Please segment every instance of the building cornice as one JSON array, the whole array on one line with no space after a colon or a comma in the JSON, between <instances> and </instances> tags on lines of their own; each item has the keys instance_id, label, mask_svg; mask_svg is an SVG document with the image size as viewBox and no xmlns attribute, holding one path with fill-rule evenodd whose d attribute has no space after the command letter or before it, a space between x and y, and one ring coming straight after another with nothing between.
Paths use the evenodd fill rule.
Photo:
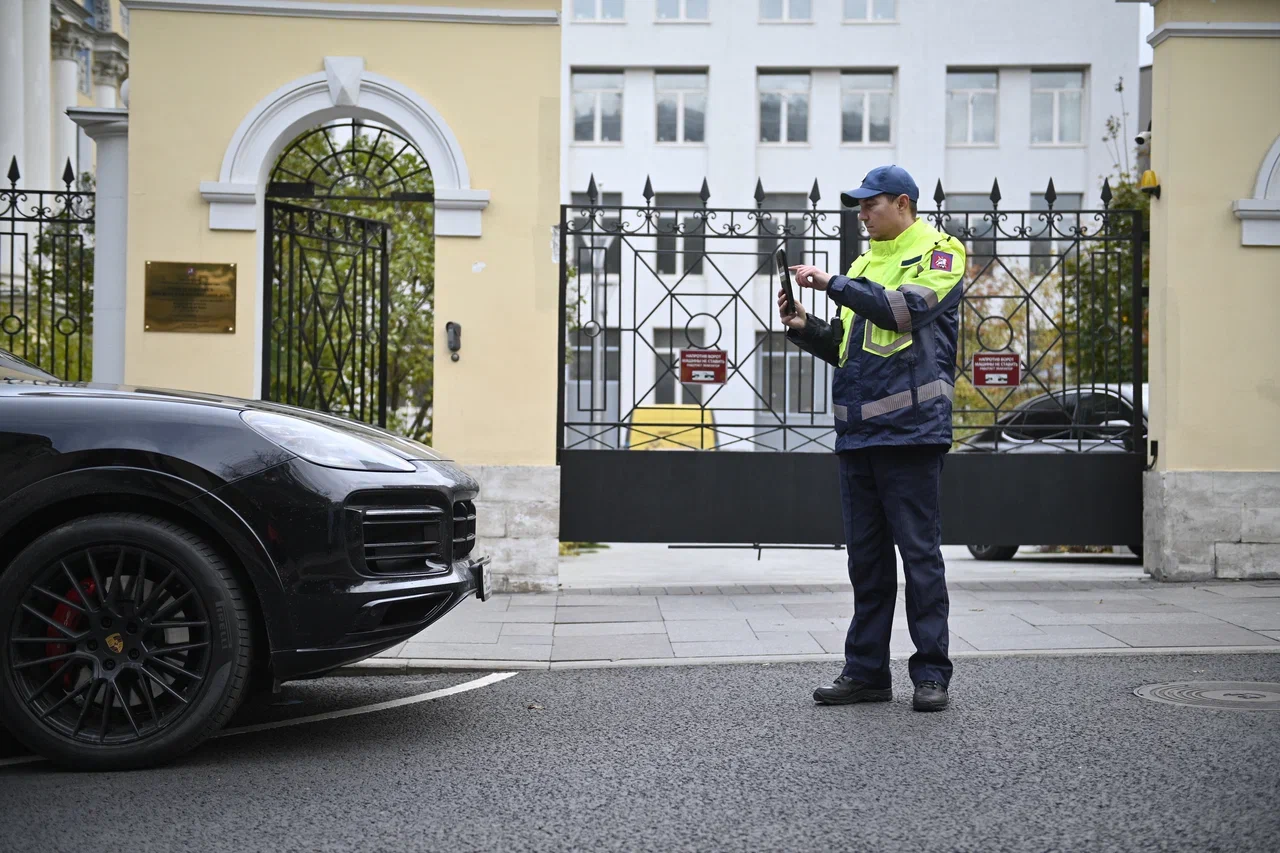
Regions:
<instances>
[{"instance_id":1,"label":"building cornice","mask_svg":"<svg viewBox=\"0 0 1280 853\"><path fill-rule=\"evenodd\" d=\"M1280 38L1280 21L1276 22L1179 22L1169 23L1157 28L1146 40L1154 48L1170 38Z\"/></svg>"},{"instance_id":2,"label":"building cornice","mask_svg":"<svg viewBox=\"0 0 1280 853\"><path fill-rule=\"evenodd\" d=\"M348 2L318 2L314 0L121 0L131 11L142 10L289 17L384 21L490 24L559 25L559 13L557 9L535 10L520 10L435 6L413 6Z\"/></svg>"},{"instance_id":3,"label":"building cornice","mask_svg":"<svg viewBox=\"0 0 1280 853\"><path fill-rule=\"evenodd\" d=\"M71 22L88 29L92 13L84 5L73 0L53 0L52 4L55 20L60 19L67 22Z\"/></svg>"}]
</instances>

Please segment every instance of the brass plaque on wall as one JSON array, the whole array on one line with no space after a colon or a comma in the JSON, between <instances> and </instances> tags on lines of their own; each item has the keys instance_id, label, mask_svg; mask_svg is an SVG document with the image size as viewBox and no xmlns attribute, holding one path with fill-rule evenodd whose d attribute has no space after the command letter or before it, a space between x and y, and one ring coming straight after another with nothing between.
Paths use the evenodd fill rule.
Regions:
<instances>
[{"instance_id":1,"label":"brass plaque on wall","mask_svg":"<svg viewBox=\"0 0 1280 853\"><path fill-rule=\"evenodd\" d=\"M144 327L148 332L233 333L235 329L236 297L236 264L164 262L146 261Z\"/></svg>"}]
</instances>

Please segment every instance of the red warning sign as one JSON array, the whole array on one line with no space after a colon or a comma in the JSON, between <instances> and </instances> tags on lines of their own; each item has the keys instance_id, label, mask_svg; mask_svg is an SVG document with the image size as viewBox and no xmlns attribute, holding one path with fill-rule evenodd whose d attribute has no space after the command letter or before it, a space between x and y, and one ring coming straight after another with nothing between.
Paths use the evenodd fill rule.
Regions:
<instances>
[{"instance_id":1,"label":"red warning sign","mask_svg":"<svg viewBox=\"0 0 1280 853\"><path fill-rule=\"evenodd\" d=\"M984 352L973 355L973 386L978 387L1015 387L1020 384L1021 372L1021 359L1017 353L1003 353Z\"/></svg>"},{"instance_id":2,"label":"red warning sign","mask_svg":"<svg viewBox=\"0 0 1280 853\"><path fill-rule=\"evenodd\" d=\"M716 349L681 349L679 355L680 379L681 383L700 384L725 384L727 375L727 351Z\"/></svg>"}]
</instances>

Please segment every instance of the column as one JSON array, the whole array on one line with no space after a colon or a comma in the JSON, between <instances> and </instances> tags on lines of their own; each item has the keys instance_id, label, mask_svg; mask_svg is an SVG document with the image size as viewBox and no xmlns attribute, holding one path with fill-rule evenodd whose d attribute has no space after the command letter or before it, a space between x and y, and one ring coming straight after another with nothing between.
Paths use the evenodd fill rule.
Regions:
<instances>
[{"instance_id":1,"label":"column","mask_svg":"<svg viewBox=\"0 0 1280 853\"><path fill-rule=\"evenodd\" d=\"M0 2L0 81L4 81L0 88L0 167L0 177L7 186L6 175L12 158L16 156L20 170L26 171L24 151L23 20L23 4L18 2Z\"/></svg>"},{"instance_id":2,"label":"column","mask_svg":"<svg viewBox=\"0 0 1280 853\"><path fill-rule=\"evenodd\" d=\"M93 62L94 92L94 105L99 108L115 108L119 106L118 89L127 72L127 60L121 55L113 51L104 51L100 43L95 51Z\"/></svg>"},{"instance_id":3,"label":"column","mask_svg":"<svg viewBox=\"0 0 1280 853\"><path fill-rule=\"evenodd\" d=\"M24 152L26 161L22 168L25 188L48 189L55 186L50 156L51 150L50 140L52 125L51 98L51 5L49 0L23 0L22 50L24 102Z\"/></svg>"},{"instance_id":4,"label":"column","mask_svg":"<svg viewBox=\"0 0 1280 853\"><path fill-rule=\"evenodd\" d=\"M94 281L93 381L101 383L122 384L124 380L127 258L128 170L128 110L121 109L78 108L70 111L71 118L97 143L95 260Z\"/></svg>"},{"instance_id":5,"label":"column","mask_svg":"<svg viewBox=\"0 0 1280 853\"><path fill-rule=\"evenodd\" d=\"M65 20L54 33L52 49L53 109L53 160L52 165L56 186L61 186L63 170L69 159L77 178L81 171L77 158L77 144L79 128L69 117L66 111L78 105L78 86L79 76L78 53L90 45L88 33Z\"/></svg>"}]
</instances>

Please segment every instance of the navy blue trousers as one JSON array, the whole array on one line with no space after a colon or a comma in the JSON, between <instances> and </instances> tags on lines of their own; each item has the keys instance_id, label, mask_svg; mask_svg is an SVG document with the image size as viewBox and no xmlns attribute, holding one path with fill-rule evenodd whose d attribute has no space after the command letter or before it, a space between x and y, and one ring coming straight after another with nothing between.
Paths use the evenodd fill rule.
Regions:
<instances>
[{"instance_id":1,"label":"navy blue trousers","mask_svg":"<svg viewBox=\"0 0 1280 853\"><path fill-rule=\"evenodd\" d=\"M846 639L844 675L880 688L890 687L889 647L897 590L895 543L902 554L906 584L906 612L909 631L917 652L909 660L910 677L915 684L931 680L947 686L953 670L948 655L948 618L949 604L941 546L941 475L946 448L938 446L910 446L906 447L875 447L839 453L841 496L850 577L855 593L855 610Z\"/></svg>"}]
</instances>

